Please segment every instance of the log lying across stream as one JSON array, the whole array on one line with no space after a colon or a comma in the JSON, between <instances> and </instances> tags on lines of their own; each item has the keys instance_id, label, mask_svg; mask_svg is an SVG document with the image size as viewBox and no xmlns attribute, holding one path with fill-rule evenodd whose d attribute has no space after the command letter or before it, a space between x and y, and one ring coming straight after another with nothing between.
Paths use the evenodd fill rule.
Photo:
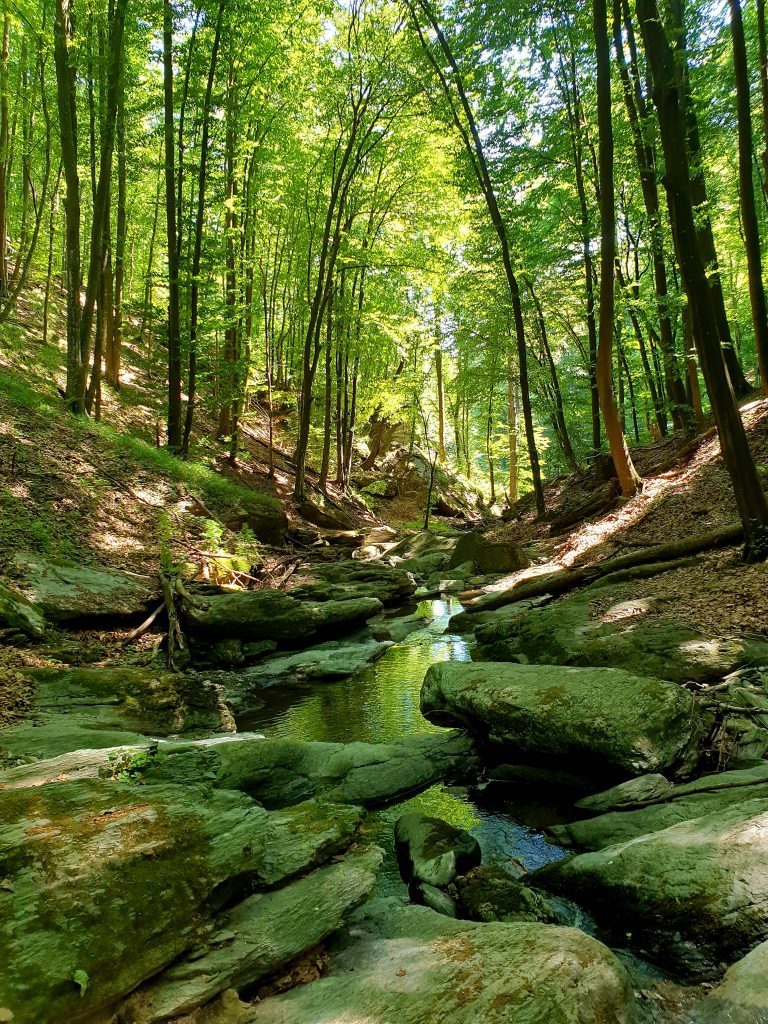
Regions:
<instances>
[{"instance_id":1,"label":"log lying across stream","mask_svg":"<svg viewBox=\"0 0 768 1024\"><path fill-rule=\"evenodd\" d=\"M604 560L595 564L570 568L533 578L525 579L506 589L490 592L467 603L465 610L469 614L494 610L521 600L547 595L555 596L581 585L590 583L609 575L653 563L671 562L712 549L738 543L743 537L743 527L741 522L702 534L665 544L651 546L620 556Z\"/></svg>"}]
</instances>

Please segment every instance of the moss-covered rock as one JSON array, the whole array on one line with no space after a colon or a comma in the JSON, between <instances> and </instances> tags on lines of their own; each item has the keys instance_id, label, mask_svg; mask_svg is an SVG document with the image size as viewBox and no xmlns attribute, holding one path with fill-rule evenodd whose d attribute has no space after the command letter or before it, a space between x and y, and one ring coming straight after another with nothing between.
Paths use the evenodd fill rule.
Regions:
<instances>
[{"instance_id":1,"label":"moss-covered rock","mask_svg":"<svg viewBox=\"0 0 768 1024\"><path fill-rule=\"evenodd\" d=\"M7 629L16 630L34 639L39 639L43 637L45 630L45 620L43 614L23 595L15 589L0 582L0 629Z\"/></svg>"},{"instance_id":2,"label":"moss-covered rock","mask_svg":"<svg viewBox=\"0 0 768 1024\"><path fill-rule=\"evenodd\" d=\"M257 1003L242 1019L244 1024L315 1024L319 1021L396 1021L400 1024L467 1024L481 1021L496 1024L633 1024L637 1019L631 985L619 961L604 945L577 930L525 923L480 924L453 920L424 907L404 906L394 899L371 901L355 913L352 922L356 939L334 958L330 973L312 984Z\"/></svg>"},{"instance_id":3,"label":"moss-covered rock","mask_svg":"<svg viewBox=\"0 0 768 1024\"><path fill-rule=\"evenodd\" d=\"M722 982L714 989L697 1010L695 1018L696 1024L760 1024L768 1022L768 941L757 947L745 957L729 968Z\"/></svg>"},{"instance_id":4,"label":"moss-covered rock","mask_svg":"<svg viewBox=\"0 0 768 1024\"><path fill-rule=\"evenodd\" d=\"M743 800L733 791L724 790L728 799L718 808L651 833L551 864L528 876L528 882L574 899L592 911L601 922L634 942L677 970L694 976L715 974L723 961L731 962L768 937L768 794Z\"/></svg>"},{"instance_id":5,"label":"moss-covered rock","mask_svg":"<svg viewBox=\"0 0 768 1024\"><path fill-rule=\"evenodd\" d=\"M530 563L524 551L518 545L494 543L487 541L479 531L471 531L461 536L451 556L448 566L451 569L466 562L471 562L477 572L481 573L498 574L509 573L526 568Z\"/></svg>"},{"instance_id":6,"label":"moss-covered rock","mask_svg":"<svg viewBox=\"0 0 768 1024\"><path fill-rule=\"evenodd\" d=\"M35 681L34 720L17 724L0 733L0 750L8 757L52 757L69 750L91 747L107 747L141 741L146 736L196 735L234 730L233 720L216 687L190 676L141 668L130 667L89 669L31 669L27 672Z\"/></svg>"},{"instance_id":7,"label":"moss-covered rock","mask_svg":"<svg viewBox=\"0 0 768 1024\"><path fill-rule=\"evenodd\" d=\"M469 726L519 760L570 768L577 764L580 772L607 772L619 777L666 770L686 774L698 758L698 742L704 723L697 704L685 689L657 679L636 676L618 669L569 668L498 663L446 663L433 665L426 674L421 695L422 713L436 724L454 723Z\"/></svg>"},{"instance_id":8,"label":"moss-covered rock","mask_svg":"<svg viewBox=\"0 0 768 1024\"><path fill-rule=\"evenodd\" d=\"M200 941L209 915L246 883L271 886L289 876L312 867L348 845L362 817L359 809L310 804L271 814L242 793L166 785L137 786L131 782L82 780L1 792L0 807L0 1005L12 1011L14 1024L57 1024L84 1019L108 1007Z\"/></svg>"},{"instance_id":9,"label":"moss-covered rock","mask_svg":"<svg viewBox=\"0 0 768 1024\"><path fill-rule=\"evenodd\" d=\"M558 923L558 913L542 894L531 889L505 872L501 867L490 865L478 867L457 879L456 886L465 916L474 921L483 922L508 922L512 921Z\"/></svg>"},{"instance_id":10,"label":"moss-covered rock","mask_svg":"<svg viewBox=\"0 0 768 1024\"><path fill-rule=\"evenodd\" d=\"M306 599L324 601L341 600L353 598L376 598L384 605L401 604L415 593L416 585L407 571L378 560L370 561L345 560L332 563L316 564L294 576L291 594Z\"/></svg>"},{"instance_id":11,"label":"moss-covered rock","mask_svg":"<svg viewBox=\"0 0 768 1024\"><path fill-rule=\"evenodd\" d=\"M406 882L414 880L439 888L447 887L457 876L480 864L481 852L479 844L469 833L442 820L415 812L410 812L400 817L396 823L394 836L396 852L401 875Z\"/></svg>"},{"instance_id":12,"label":"moss-covered rock","mask_svg":"<svg viewBox=\"0 0 768 1024\"><path fill-rule=\"evenodd\" d=\"M50 560L29 552L17 552L12 567L17 586L48 621L58 623L81 623L102 620L113 620L138 618L161 598L159 582L151 577L105 568L99 569Z\"/></svg>"}]
</instances>

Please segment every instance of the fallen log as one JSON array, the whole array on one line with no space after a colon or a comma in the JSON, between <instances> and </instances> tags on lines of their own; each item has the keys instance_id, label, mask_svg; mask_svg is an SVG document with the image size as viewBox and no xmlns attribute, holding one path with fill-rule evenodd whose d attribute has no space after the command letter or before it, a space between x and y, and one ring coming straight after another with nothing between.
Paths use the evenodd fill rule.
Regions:
<instances>
[{"instance_id":1,"label":"fallen log","mask_svg":"<svg viewBox=\"0 0 768 1024\"><path fill-rule=\"evenodd\" d=\"M469 602L464 609L469 614L494 610L518 601L544 595L558 595L586 583L591 583L608 575L649 563L672 561L712 549L738 543L743 537L743 526L739 522L707 533L664 544L652 546L588 566L579 566L521 581L506 589L487 593L482 597Z\"/></svg>"}]
</instances>

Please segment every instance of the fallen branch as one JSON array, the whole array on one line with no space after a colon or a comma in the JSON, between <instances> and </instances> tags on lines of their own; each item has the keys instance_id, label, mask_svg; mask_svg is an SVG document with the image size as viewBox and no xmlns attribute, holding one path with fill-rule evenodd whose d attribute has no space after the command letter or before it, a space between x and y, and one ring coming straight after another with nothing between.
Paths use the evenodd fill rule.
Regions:
<instances>
[{"instance_id":1,"label":"fallen branch","mask_svg":"<svg viewBox=\"0 0 768 1024\"><path fill-rule=\"evenodd\" d=\"M160 578L168 620L167 645L167 666L172 671L177 671L177 652L184 650L185 646L184 636L180 624L177 611L173 584L168 577L160 570Z\"/></svg>"},{"instance_id":2,"label":"fallen branch","mask_svg":"<svg viewBox=\"0 0 768 1024\"><path fill-rule=\"evenodd\" d=\"M650 547L588 566L580 566L521 581L509 588L489 593L468 603L464 610L470 614L497 609L518 601L547 594L553 596L561 594L586 583L591 583L608 575L650 563L673 561L711 549L737 543L743 538L743 525L733 524L701 535L669 543Z\"/></svg>"},{"instance_id":3,"label":"fallen branch","mask_svg":"<svg viewBox=\"0 0 768 1024\"><path fill-rule=\"evenodd\" d=\"M123 647L142 636L147 632L162 611L165 607L165 602L163 602L138 626L121 641L118 646Z\"/></svg>"}]
</instances>

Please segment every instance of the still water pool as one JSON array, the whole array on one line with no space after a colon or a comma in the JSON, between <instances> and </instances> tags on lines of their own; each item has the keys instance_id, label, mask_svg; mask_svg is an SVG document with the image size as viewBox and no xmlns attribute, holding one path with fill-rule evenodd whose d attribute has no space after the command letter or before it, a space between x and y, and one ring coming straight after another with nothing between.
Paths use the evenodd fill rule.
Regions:
<instances>
[{"instance_id":1,"label":"still water pool","mask_svg":"<svg viewBox=\"0 0 768 1024\"><path fill-rule=\"evenodd\" d=\"M250 712L237 723L240 729L261 732L268 737L337 742L385 742L410 734L442 731L422 718L418 704L422 680L430 665L439 661L471 661L471 649L464 637L444 632L451 616L462 609L454 600L421 602L417 613L425 618L425 625L388 650L377 662L353 676L340 681L299 686L274 686L263 691L264 707ZM379 893L402 892L392 847L393 826L399 816L412 809L437 817L474 834L482 849L484 863L503 863L513 857L529 870L566 855L563 850L549 842L539 828L561 818L559 809L528 802L500 793L497 786L488 789L436 786L417 796L369 815L363 830L366 839L379 845L388 853L379 883Z\"/></svg>"}]
</instances>

